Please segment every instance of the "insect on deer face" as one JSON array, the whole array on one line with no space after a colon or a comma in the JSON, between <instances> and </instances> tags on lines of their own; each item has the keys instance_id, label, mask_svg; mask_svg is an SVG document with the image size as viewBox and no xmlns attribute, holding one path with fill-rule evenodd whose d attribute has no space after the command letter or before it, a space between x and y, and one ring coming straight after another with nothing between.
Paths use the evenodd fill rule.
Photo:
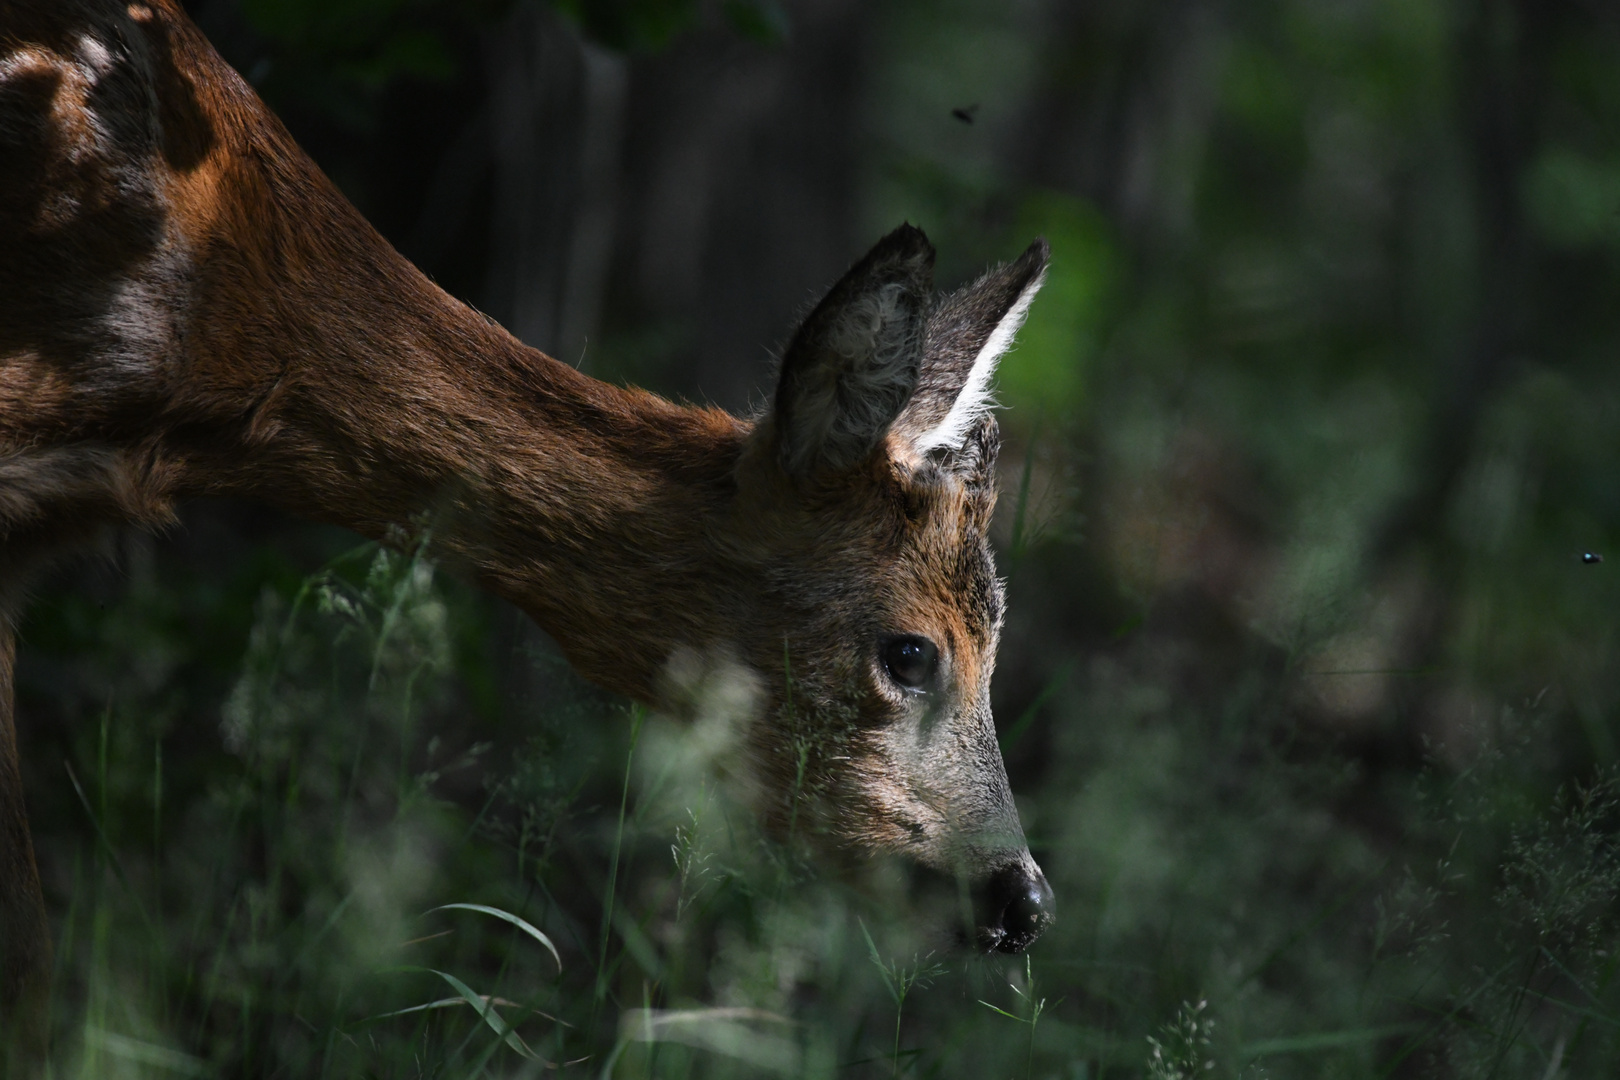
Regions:
<instances>
[{"instance_id":1,"label":"insect on deer face","mask_svg":"<svg viewBox=\"0 0 1620 1080\"><path fill-rule=\"evenodd\" d=\"M995 498L993 472L999 439L988 396L988 381L1040 285L1048 250L1040 240L1014 262L937 301L930 295L933 250L920 230L904 225L886 237L837 283L796 332L784 355L773 411L755 430L738 476L751 517L738 531L749 538L761 592L748 664L767 679L769 704L751 739L768 818L775 828L816 836L847 860L896 855L964 885L974 904L973 942L980 948L1016 952L1030 945L1052 918L1052 892L1027 849L1000 755L990 705L990 685L1003 612L1003 587L996 575L987 533Z\"/></svg>"}]
</instances>

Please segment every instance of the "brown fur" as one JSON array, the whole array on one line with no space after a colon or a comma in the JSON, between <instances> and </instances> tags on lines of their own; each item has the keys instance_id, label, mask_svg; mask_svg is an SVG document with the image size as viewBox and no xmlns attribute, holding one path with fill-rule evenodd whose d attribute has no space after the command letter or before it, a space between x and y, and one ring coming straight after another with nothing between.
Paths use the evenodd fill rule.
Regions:
<instances>
[{"instance_id":1,"label":"brown fur","mask_svg":"<svg viewBox=\"0 0 1620 1080\"><path fill-rule=\"evenodd\" d=\"M356 213L171 0L0 0L0 599L13 607L28 567L112 524L164 525L177 499L218 493L259 497L291 513L385 539L426 521L440 557L535 617L588 679L642 701L678 706L668 663L679 654L735 658L762 690L746 741L765 818L780 827L799 799L826 848L848 861L890 851L977 878L1010 861L1030 866L997 751L987 698L1002 605L985 534L993 499L994 422L982 422L963 448L919 455L904 434L948 407L984 339L1045 265L1044 246L932 309L926 281L933 253L917 230L898 230L834 289L789 350L777 414L756 424L595 381L533 350L427 281ZM1 1006L15 1006L48 955L10 725L10 632L0 640L0 925L7 943ZM924 634L941 645L941 686L926 702L886 680L876 643L888 633ZM921 378L923 418L902 412Z\"/></svg>"}]
</instances>

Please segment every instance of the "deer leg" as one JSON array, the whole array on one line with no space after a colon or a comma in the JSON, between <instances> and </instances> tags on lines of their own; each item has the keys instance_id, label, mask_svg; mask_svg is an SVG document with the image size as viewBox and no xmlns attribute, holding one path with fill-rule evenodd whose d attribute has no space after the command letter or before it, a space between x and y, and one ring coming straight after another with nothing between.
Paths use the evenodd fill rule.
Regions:
<instances>
[{"instance_id":1,"label":"deer leg","mask_svg":"<svg viewBox=\"0 0 1620 1080\"><path fill-rule=\"evenodd\" d=\"M6 1065L23 1066L43 1055L46 1033L45 1018L51 962L51 945L25 805L18 750L13 679L16 635L0 612L0 1074L6 1073Z\"/></svg>"}]
</instances>

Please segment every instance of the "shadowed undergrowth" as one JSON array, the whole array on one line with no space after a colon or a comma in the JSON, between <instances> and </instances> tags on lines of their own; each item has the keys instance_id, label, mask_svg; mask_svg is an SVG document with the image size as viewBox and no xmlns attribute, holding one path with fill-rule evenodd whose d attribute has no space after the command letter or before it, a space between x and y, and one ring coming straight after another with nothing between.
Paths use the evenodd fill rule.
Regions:
<instances>
[{"instance_id":1,"label":"shadowed undergrowth","mask_svg":"<svg viewBox=\"0 0 1620 1080\"><path fill-rule=\"evenodd\" d=\"M517 656L551 692L512 691L482 720L472 689L484 610L420 555L364 546L304 580L265 584L234 681L200 711L215 717L203 768L156 697L126 690L78 733L61 780L78 818L44 856L67 898L59 924L53 1074L57 1076L664 1076L1605 1076L1620 1020L1614 947L1620 876L1620 779L1602 772L1579 784L1548 784L1537 703L1503 711L1498 740L1467 767L1376 777L1329 745L1301 748L1276 737L1286 697L1247 683L1200 709L1164 698L1153 645L1109 653L1050 695L1052 773L1082 779L1021 792L1033 842L1060 896L1060 921L1027 957L970 957L952 951L910 910L902 879L879 873L856 889L818 877L802 851L763 839L715 771L714 725L677 723L600 699L532 641Z\"/></svg>"}]
</instances>

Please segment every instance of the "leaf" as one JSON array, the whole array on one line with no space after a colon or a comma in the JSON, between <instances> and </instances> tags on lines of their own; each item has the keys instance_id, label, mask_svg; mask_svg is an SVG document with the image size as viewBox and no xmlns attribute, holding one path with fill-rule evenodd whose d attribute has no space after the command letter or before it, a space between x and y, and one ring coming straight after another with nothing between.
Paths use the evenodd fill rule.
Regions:
<instances>
[{"instance_id":1,"label":"leaf","mask_svg":"<svg viewBox=\"0 0 1620 1080\"><path fill-rule=\"evenodd\" d=\"M384 1020L443 1008L460 1007L469 1003L462 996L444 998L417 1005L376 1014L363 1018L359 1024L369 1024ZM480 994L481 999L492 1005L506 1006L526 1010L530 1015L542 1017L566 1028L573 1028L573 1025L549 1013L534 1009L527 1009L521 1003Z\"/></svg>"},{"instance_id":2,"label":"leaf","mask_svg":"<svg viewBox=\"0 0 1620 1080\"><path fill-rule=\"evenodd\" d=\"M886 988L897 1003L900 999L900 994L896 987L889 965L883 961L863 921L859 921L863 935L867 943L871 960L880 972Z\"/></svg>"},{"instance_id":3,"label":"leaf","mask_svg":"<svg viewBox=\"0 0 1620 1080\"><path fill-rule=\"evenodd\" d=\"M797 1027L789 1018L765 1010L743 1007L722 1007L672 1010L637 1009L624 1011L620 1019L620 1042L674 1043L728 1056L760 1069L798 1075L802 1064L801 1050L794 1041L752 1026L761 1023L777 1026Z\"/></svg>"},{"instance_id":4,"label":"leaf","mask_svg":"<svg viewBox=\"0 0 1620 1080\"><path fill-rule=\"evenodd\" d=\"M678 34L697 22L698 6L695 0L551 0L553 7L576 24L587 36L599 43L620 51L655 51L667 46Z\"/></svg>"},{"instance_id":5,"label":"leaf","mask_svg":"<svg viewBox=\"0 0 1620 1080\"><path fill-rule=\"evenodd\" d=\"M133 1063L187 1076L208 1077L216 1074L206 1061L169 1047L133 1038L88 1025L85 1029L85 1042L114 1057Z\"/></svg>"},{"instance_id":6,"label":"leaf","mask_svg":"<svg viewBox=\"0 0 1620 1080\"><path fill-rule=\"evenodd\" d=\"M769 46L784 45L790 37L791 25L787 14L775 0L726 0L722 7L726 21L740 34L758 44Z\"/></svg>"},{"instance_id":7,"label":"leaf","mask_svg":"<svg viewBox=\"0 0 1620 1080\"><path fill-rule=\"evenodd\" d=\"M451 903L430 909L425 915L447 910L465 910L486 914L505 921L523 931L536 940L550 952L561 971L562 965L558 951L549 937L524 919L503 910L484 905L464 903Z\"/></svg>"},{"instance_id":8,"label":"leaf","mask_svg":"<svg viewBox=\"0 0 1620 1080\"><path fill-rule=\"evenodd\" d=\"M532 1051L498 1013L492 1004L459 979L446 972L430 969L435 974L445 980L484 1020L508 1046L527 1060L540 1060L539 1056Z\"/></svg>"},{"instance_id":9,"label":"leaf","mask_svg":"<svg viewBox=\"0 0 1620 1080\"><path fill-rule=\"evenodd\" d=\"M1296 1035L1259 1040L1243 1045L1240 1055L1249 1060L1269 1056L1338 1048L1383 1040L1392 1036L1411 1033L1419 1030L1420 1025L1407 1023L1340 1031Z\"/></svg>"},{"instance_id":10,"label":"leaf","mask_svg":"<svg viewBox=\"0 0 1620 1080\"><path fill-rule=\"evenodd\" d=\"M1014 1020L1020 1023L1028 1023L1026 1019L1018 1016L1009 1012L979 998L978 1003L1001 1015Z\"/></svg>"}]
</instances>

